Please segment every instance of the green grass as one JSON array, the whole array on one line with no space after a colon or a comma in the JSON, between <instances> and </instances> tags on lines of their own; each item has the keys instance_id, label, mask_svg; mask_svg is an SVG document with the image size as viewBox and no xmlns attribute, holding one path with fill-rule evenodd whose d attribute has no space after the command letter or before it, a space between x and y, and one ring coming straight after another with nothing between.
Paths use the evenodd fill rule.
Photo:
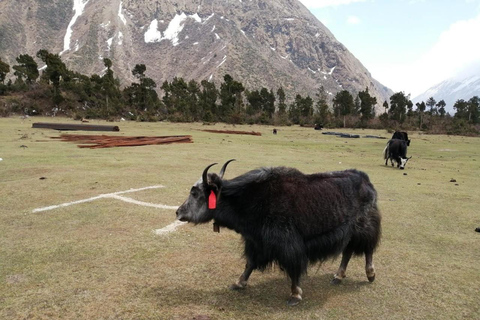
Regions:
<instances>
[{"instance_id":1,"label":"green grass","mask_svg":"<svg viewBox=\"0 0 480 320\"><path fill-rule=\"evenodd\" d=\"M270 133L273 127L158 123L117 122L121 131L104 134L131 136L192 135L195 143L104 149L80 149L73 143L50 139L61 134L57 131L31 128L33 122L72 122L68 119L36 118L1 118L0 123L0 246L0 319L346 319L476 319L480 313L480 234L473 232L480 224L478 206L480 202L480 138L424 135L418 132L410 132L412 144L408 151L412 158L404 171L384 165L382 153L386 140L361 138L347 139L324 135L310 128L280 127L276 136ZM364 273L364 260L359 258L352 259L344 283L333 287L329 282L340 260L311 267L301 283L305 298L299 306L288 308L289 282L277 267L264 273L253 272L247 291L229 292L228 287L243 272L242 245L238 234L223 228L219 234L212 232L212 225L183 226L173 233L157 237L152 231L174 222L174 211L140 206L113 199L102 199L33 214L32 209L89 198L102 194L155 185L166 187L122 195L144 202L179 205L186 199L189 189L207 165L213 162L221 163L232 158L238 159L228 167L225 178L230 178L260 166L290 165L308 173L355 168L367 172L379 193L379 204L383 217L383 236L380 248L374 256L377 273L376 282L369 284ZM231 135L202 132L201 129L260 131L263 136ZM386 131L336 129L343 132L390 137Z\"/></svg>"}]
</instances>

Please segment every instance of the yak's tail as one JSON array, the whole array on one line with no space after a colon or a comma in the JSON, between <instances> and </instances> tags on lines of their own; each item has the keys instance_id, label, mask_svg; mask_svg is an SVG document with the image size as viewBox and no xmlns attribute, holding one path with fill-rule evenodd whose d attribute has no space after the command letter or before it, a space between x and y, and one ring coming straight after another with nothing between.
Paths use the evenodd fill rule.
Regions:
<instances>
[{"instance_id":1,"label":"yak's tail","mask_svg":"<svg viewBox=\"0 0 480 320\"><path fill-rule=\"evenodd\" d=\"M383 152L384 160L387 160L388 156L388 150L389 152L388 148L389 150L389 144L387 143L386 147L385 147Z\"/></svg>"}]
</instances>

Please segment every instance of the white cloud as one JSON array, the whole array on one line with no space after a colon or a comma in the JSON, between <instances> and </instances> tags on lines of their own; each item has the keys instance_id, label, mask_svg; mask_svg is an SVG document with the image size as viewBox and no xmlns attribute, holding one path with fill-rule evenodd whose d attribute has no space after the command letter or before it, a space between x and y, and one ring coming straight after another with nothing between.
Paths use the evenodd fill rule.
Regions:
<instances>
[{"instance_id":1,"label":"white cloud","mask_svg":"<svg viewBox=\"0 0 480 320\"><path fill-rule=\"evenodd\" d=\"M354 16L349 16L347 19L347 23L353 25L359 24L361 21L358 17Z\"/></svg>"},{"instance_id":2,"label":"white cloud","mask_svg":"<svg viewBox=\"0 0 480 320\"><path fill-rule=\"evenodd\" d=\"M300 0L300 2L304 4L307 8L311 9L318 8L333 7L342 5L346 5L357 2L364 2L368 0Z\"/></svg>"},{"instance_id":3,"label":"white cloud","mask_svg":"<svg viewBox=\"0 0 480 320\"><path fill-rule=\"evenodd\" d=\"M480 14L475 18L468 20L464 20L453 23L449 28L441 34L436 44L425 54L418 60L410 64L397 64L377 66L370 69L374 77L385 85L389 86L395 91L405 91L406 94L411 93L413 97L422 93L434 85L439 83L454 76L461 71L467 66L480 61L480 42L477 40L480 33Z\"/></svg>"}]
</instances>

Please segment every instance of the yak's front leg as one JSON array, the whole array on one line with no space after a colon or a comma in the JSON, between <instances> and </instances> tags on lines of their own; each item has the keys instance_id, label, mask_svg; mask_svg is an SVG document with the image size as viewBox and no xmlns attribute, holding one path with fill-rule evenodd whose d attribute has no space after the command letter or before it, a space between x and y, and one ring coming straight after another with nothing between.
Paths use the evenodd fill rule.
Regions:
<instances>
[{"instance_id":1,"label":"yak's front leg","mask_svg":"<svg viewBox=\"0 0 480 320\"><path fill-rule=\"evenodd\" d=\"M231 290L241 290L246 288L248 280L251 274L255 268L255 266L251 263L247 261L247 263L244 271L236 283L232 284L230 287Z\"/></svg>"}]
</instances>

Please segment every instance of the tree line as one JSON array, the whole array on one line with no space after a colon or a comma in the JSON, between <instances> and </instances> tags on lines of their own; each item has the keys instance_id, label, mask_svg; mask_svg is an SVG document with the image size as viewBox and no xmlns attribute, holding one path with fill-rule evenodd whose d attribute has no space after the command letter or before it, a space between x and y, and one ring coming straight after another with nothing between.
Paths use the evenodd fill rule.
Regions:
<instances>
[{"instance_id":1,"label":"tree line","mask_svg":"<svg viewBox=\"0 0 480 320\"><path fill-rule=\"evenodd\" d=\"M145 74L147 70L145 64L136 64L131 73L137 81L123 88L112 70L112 60L103 58L105 68L102 75L95 74L88 76L68 69L59 55L40 49L35 57L43 62L44 67L40 69L34 57L23 53L16 58L17 64L11 67L0 59L0 115L7 116L11 114L38 115L63 115L75 118L97 118L111 120L122 118L139 121L154 121L165 120L183 122L203 121L210 122L287 125L295 124L307 126L320 125L327 127L357 127L366 128L417 129L435 132L466 134L478 133L480 120L480 100L477 95L467 101L459 99L453 107L456 112L453 116L445 111L446 103L442 100L437 102L433 97L424 102L417 103L415 111L409 95L398 91L382 104L384 113L376 117L375 106L381 104L376 97L371 96L368 89L353 94L345 89L331 96L323 87L318 88L313 97L287 92L282 88L247 88L240 82L227 73L218 87L215 83L204 80L199 82L176 77L169 81L164 81L158 90L162 95L158 95L156 82Z\"/></svg>"}]
</instances>

